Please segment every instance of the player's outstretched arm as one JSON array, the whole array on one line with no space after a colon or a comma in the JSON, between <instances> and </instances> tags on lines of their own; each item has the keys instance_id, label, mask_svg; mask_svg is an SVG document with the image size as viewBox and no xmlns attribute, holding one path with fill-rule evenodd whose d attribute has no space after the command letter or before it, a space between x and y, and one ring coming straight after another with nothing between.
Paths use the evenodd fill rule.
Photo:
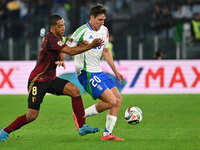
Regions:
<instances>
[{"instance_id":1,"label":"player's outstretched arm","mask_svg":"<svg viewBox=\"0 0 200 150\"><path fill-rule=\"evenodd\" d=\"M63 52L69 54L71 56L84 52L91 49L95 47L101 46L105 43L104 42L102 39L98 38L97 38L93 40L92 43L84 45L72 47L67 46L62 49L61 52Z\"/></svg>"},{"instance_id":2,"label":"player's outstretched arm","mask_svg":"<svg viewBox=\"0 0 200 150\"><path fill-rule=\"evenodd\" d=\"M123 83L124 82L124 78L122 74L118 72L114 63L112 55L109 50L108 48L104 48L103 50L103 54L107 62L115 74L116 77Z\"/></svg>"}]
</instances>

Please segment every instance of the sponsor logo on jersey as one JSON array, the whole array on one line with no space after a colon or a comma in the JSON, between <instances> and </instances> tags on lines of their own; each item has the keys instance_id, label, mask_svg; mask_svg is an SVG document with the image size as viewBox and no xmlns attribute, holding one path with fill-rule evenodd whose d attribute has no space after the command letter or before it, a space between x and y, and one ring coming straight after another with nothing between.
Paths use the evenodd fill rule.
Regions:
<instances>
[{"instance_id":1,"label":"sponsor logo on jersey","mask_svg":"<svg viewBox=\"0 0 200 150\"><path fill-rule=\"evenodd\" d=\"M72 43L74 39L72 38L70 38L67 42L66 41L67 45L73 44Z\"/></svg>"},{"instance_id":2,"label":"sponsor logo on jersey","mask_svg":"<svg viewBox=\"0 0 200 150\"><path fill-rule=\"evenodd\" d=\"M74 39L72 38L71 38L67 41L71 43L72 43Z\"/></svg>"},{"instance_id":3,"label":"sponsor logo on jersey","mask_svg":"<svg viewBox=\"0 0 200 150\"><path fill-rule=\"evenodd\" d=\"M90 35L89 39L93 39L93 37L94 36Z\"/></svg>"},{"instance_id":4,"label":"sponsor logo on jersey","mask_svg":"<svg viewBox=\"0 0 200 150\"><path fill-rule=\"evenodd\" d=\"M102 90L103 89L101 85L99 85L96 87L100 90Z\"/></svg>"}]
</instances>

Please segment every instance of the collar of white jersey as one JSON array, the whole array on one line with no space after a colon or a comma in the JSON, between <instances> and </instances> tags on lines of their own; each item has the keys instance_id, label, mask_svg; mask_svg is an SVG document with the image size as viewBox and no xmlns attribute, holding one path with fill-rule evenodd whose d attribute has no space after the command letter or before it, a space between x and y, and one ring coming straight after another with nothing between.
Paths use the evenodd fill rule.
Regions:
<instances>
[{"instance_id":1,"label":"collar of white jersey","mask_svg":"<svg viewBox=\"0 0 200 150\"><path fill-rule=\"evenodd\" d=\"M87 23L86 24L91 31L94 31L90 25L89 22ZM99 31L101 27L100 27L98 31Z\"/></svg>"}]
</instances>

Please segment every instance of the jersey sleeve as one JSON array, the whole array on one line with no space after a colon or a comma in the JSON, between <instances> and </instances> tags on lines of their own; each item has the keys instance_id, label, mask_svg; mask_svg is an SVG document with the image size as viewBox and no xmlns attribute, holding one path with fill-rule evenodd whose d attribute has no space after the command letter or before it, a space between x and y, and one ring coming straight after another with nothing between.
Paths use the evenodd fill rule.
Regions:
<instances>
[{"instance_id":1,"label":"jersey sleeve","mask_svg":"<svg viewBox=\"0 0 200 150\"><path fill-rule=\"evenodd\" d=\"M48 37L47 41L47 45L46 45L48 50L51 50L60 52L63 48L67 46L66 44L62 42L62 39L59 39L59 40L52 37Z\"/></svg>"},{"instance_id":2,"label":"jersey sleeve","mask_svg":"<svg viewBox=\"0 0 200 150\"><path fill-rule=\"evenodd\" d=\"M72 34L71 39L67 41L67 45L71 47L77 46L82 40L83 42L83 36L86 31L85 30L87 27L87 25L84 25L80 27Z\"/></svg>"},{"instance_id":3,"label":"jersey sleeve","mask_svg":"<svg viewBox=\"0 0 200 150\"><path fill-rule=\"evenodd\" d=\"M81 41L81 38L80 40L81 36L81 33L76 36L75 35L76 32L74 32L70 39L67 41L67 45L71 47L77 46Z\"/></svg>"},{"instance_id":4,"label":"jersey sleeve","mask_svg":"<svg viewBox=\"0 0 200 150\"><path fill-rule=\"evenodd\" d=\"M79 38L72 35L71 37L66 43L68 46L73 47L78 45Z\"/></svg>"}]
</instances>

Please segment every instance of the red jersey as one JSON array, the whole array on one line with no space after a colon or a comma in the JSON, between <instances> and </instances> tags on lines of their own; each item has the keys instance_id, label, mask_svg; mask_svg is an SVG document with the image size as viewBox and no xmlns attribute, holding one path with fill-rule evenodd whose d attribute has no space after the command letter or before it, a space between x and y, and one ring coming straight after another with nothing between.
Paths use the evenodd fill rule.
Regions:
<instances>
[{"instance_id":1,"label":"red jersey","mask_svg":"<svg viewBox=\"0 0 200 150\"><path fill-rule=\"evenodd\" d=\"M29 77L29 80L32 80L40 82L45 82L50 80L54 80L56 77L56 69L57 65L55 63L59 58L59 52L67 45L62 42L62 38L60 37L56 37L52 32L48 32L46 36L43 38L38 56L35 68L32 71Z\"/></svg>"}]
</instances>

